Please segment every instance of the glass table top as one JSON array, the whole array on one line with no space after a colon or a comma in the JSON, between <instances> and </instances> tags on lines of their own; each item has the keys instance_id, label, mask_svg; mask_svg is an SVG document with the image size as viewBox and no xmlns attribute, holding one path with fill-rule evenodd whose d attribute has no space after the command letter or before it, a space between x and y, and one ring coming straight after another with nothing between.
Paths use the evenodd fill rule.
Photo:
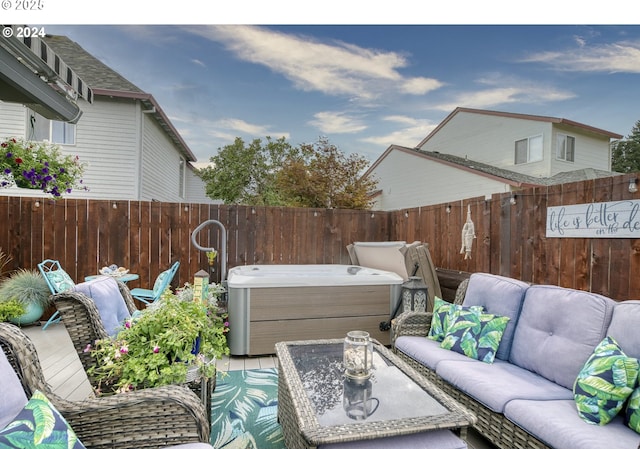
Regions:
<instances>
[{"instance_id":1,"label":"glass table top","mask_svg":"<svg viewBox=\"0 0 640 449\"><path fill-rule=\"evenodd\" d=\"M343 344L339 342L330 344L292 345L288 347L289 354L317 417L319 426L332 426L362 422L376 422L448 414L448 410L382 354L378 345L374 345L373 373L369 380L357 383L344 376L343 355Z\"/></svg>"}]
</instances>

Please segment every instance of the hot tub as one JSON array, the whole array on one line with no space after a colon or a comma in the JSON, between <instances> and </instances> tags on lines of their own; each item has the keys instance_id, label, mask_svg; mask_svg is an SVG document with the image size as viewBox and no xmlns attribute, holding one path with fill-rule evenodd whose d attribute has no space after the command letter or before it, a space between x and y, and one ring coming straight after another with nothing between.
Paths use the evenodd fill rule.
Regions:
<instances>
[{"instance_id":1,"label":"hot tub","mask_svg":"<svg viewBox=\"0 0 640 449\"><path fill-rule=\"evenodd\" d=\"M383 344L390 344L389 332L378 329L380 322L388 320L397 303L403 279L395 273L351 265L255 265L239 266L229 270L227 278L230 329L228 339L231 355L249 355L270 354L275 352L274 345L280 341L338 338L344 337L349 330L364 330Z\"/></svg>"}]
</instances>

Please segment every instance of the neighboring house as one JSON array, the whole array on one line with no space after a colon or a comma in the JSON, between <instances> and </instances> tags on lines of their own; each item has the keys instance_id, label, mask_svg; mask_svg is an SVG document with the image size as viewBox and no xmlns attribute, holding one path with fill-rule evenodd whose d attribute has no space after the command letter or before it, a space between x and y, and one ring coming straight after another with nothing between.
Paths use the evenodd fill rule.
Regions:
<instances>
[{"instance_id":1,"label":"neighboring house","mask_svg":"<svg viewBox=\"0 0 640 449\"><path fill-rule=\"evenodd\" d=\"M21 137L30 140L48 140L61 145L63 152L76 155L87 165L83 180L89 191L75 190L65 197L72 198L112 199L172 202L214 203L205 195L205 183L196 176L193 165L196 158L152 95L143 91L88 53L77 44L64 36L46 36L43 40L91 89L94 98L91 103L79 97L77 102L83 116L75 124L47 119L32 109L17 103L0 102L0 138ZM1 195L37 195L38 191L11 188L0 190Z\"/></svg>"},{"instance_id":2,"label":"neighboring house","mask_svg":"<svg viewBox=\"0 0 640 449\"><path fill-rule=\"evenodd\" d=\"M378 190L375 195L375 209L391 210L443 203L479 196L518 190L526 187L550 185L611 175L610 139L621 139L621 135L565 119L550 117L462 108L457 108L414 149L392 145L372 165L366 173L378 179Z\"/></svg>"}]
</instances>

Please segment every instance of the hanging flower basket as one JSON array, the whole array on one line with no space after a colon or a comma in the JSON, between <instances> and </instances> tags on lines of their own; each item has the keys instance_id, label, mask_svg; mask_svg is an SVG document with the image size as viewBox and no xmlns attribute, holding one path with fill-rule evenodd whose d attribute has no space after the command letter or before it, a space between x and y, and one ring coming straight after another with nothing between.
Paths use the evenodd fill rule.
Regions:
<instances>
[{"instance_id":1,"label":"hanging flower basket","mask_svg":"<svg viewBox=\"0 0 640 449\"><path fill-rule=\"evenodd\" d=\"M82 184L82 178L86 165L80 162L78 156L63 155L58 146L43 142L32 142L10 138L0 143L0 187L5 188L15 186L22 188L40 190L57 198L79 188L87 190Z\"/></svg>"}]
</instances>

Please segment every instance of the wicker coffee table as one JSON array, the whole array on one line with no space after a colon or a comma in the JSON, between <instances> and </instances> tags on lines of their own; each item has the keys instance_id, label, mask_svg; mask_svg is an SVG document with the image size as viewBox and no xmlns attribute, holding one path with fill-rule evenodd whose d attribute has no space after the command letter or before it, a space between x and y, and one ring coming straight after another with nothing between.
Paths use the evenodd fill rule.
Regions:
<instances>
[{"instance_id":1,"label":"wicker coffee table","mask_svg":"<svg viewBox=\"0 0 640 449\"><path fill-rule=\"evenodd\" d=\"M328 444L390 437L427 432L442 429L456 430L464 440L467 427L475 423L476 417L380 344L374 342L374 368L372 377L364 382L356 383L345 378L342 361L343 339L294 341L276 343L276 351L279 363L278 390L278 418L283 430L286 447L295 449L310 448Z\"/></svg>"}]
</instances>

